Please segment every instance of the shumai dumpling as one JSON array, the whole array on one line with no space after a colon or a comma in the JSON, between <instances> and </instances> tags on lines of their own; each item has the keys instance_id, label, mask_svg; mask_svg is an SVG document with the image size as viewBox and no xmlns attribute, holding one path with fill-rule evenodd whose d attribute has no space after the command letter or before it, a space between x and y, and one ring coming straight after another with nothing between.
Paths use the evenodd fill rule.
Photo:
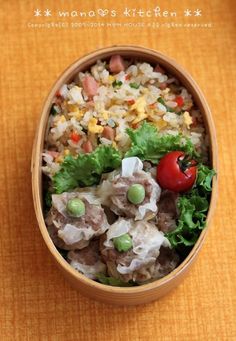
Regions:
<instances>
[{"instance_id":1,"label":"shumai dumpling","mask_svg":"<svg viewBox=\"0 0 236 341\"><path fill-rule=\"evenodd\" d=\"M100 249L104 263L106 263L109 275L125 282L131 281L131 280L141 284L142 283L160 278L166 275L170 272L177 266L179 259L174 250L172 250L169 242L162 232L158 230L154 224L146 221L136 221L128 219L119 218L109 229L104 236L100 236Z\"/></svg>"},{"instance_id":2,"label":"shumai dumpling","mask_svg":"<svg viewBox=\"0 0 236 341\"><path fill-rule=\"evenodd\" d=\"M157 183L152 177L150 173L143 171L143 164L139 158L135 157L122 159L122 167L120 172L115 171L109 174L105 180L101 184L98 190L98 195L101 199L103 204L108 206L113 212L119 216L124 216L130 218L134 218L135 220L150 219L157 213L157 202L159 199L161 193L161 189ZM132 187L135 192L135 186L139 187L139 189L143 190L143 198L141 198L141 202L136 202L129 199L129 192Z\"/></svg>"},{"instance_id":3,"label":"shumai dumpling","mask_svg":"<svg viewBox=\"0 0 236 341\"><path fill-rule=\"evenodd\" d=\"M52 206L46 218L46 222L49 233L55 245L60 248L67 250L81 249L87 246L92 238L101 235L108 229L109 225L103 208L102 208L100 203L93 193L87 192L67 192L57 195L52 195ZM82 206L83 214L79 216L73 215L73 210L75 210L78 203ZM71 209L68 211L68 203L71 204Z\"/></svg>"},{"instance_id":4,"label":"shumai dumpling","mask_svg":"<svg viewBox=\"0 0 236 341\"><path fill-rule=\"evenodd\" d=\"M92 240L87 247L84 248L80 250L70 251L69 251L67 255L67 259L71 266L78 271L83 274L87 277L91 279L96 279L96 274L106 273L106 265L102 262L101 257L99 254L99 240Z\"/></svg>"}]
</instances>

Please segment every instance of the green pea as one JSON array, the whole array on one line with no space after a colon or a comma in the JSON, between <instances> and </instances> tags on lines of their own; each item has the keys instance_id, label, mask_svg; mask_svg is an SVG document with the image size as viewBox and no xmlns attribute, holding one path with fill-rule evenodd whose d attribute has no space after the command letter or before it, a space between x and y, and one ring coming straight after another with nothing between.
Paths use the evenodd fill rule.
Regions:
<instances>
[{"instance_id":1,"label":"green pea","mask_svg":"<svg viewBox=\"0 0 236 341\"><path fill-rule=\"evenodd\" d=\"M126 233L118 237L113 238L113 243L116 249L120 252L125 252L132 248L132 239L129 234Z\"/></svg>"},{"instance_id":2,"label":"green pea","mask_svg":"<svg viewBox=\"0 0 236 341\"><path fill-rule=\"evenodd\" d=\"M83 201L81 199L77 198L72 198L74 199L70 199L67 203L67 210L69 214L76 217L80 217L84 215L85 213L85 205Z\"/></svg>"},{"instance_id":3,"label":"green pea","mask_svg":"<svg viewBox=\"0 0 236 341\"><path fill-rule=\"evenodd\" d=\"M145 198L145 189L142 185L138 184L134 184L130 186L127 193L127 197L130 202L136 205L142 203Z\"/></svg>"}]
</instances>

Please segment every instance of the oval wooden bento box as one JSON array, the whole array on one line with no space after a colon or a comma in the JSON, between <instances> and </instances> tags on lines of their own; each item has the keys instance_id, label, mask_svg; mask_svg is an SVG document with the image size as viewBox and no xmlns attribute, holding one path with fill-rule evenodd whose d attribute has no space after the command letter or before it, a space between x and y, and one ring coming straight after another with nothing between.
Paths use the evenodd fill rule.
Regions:
<instances>
[{"instance_id":1,"label":"oval wooden bento box","mask_svg":"<svg viewBox=\"0 0 236 341\"><path fill-rule=\"evenodd\" d=\"M203 244L210 222L215 207L217 194L217 182L216 177L213 181L213 188L210 206L207 219L207 227L202 232L196 244L188 256L175 270L165 277L152 283L141 286L124 288L107 286L96 282L87 278L72 268L59 253L50 238L44 221L42 207L42 190L41 157L44 141L44 137L49 113L52 100L57 90L65 83L70 82L75 74L82 70L86 70L90 66L95 63L97 59L105 59L114 54L119 54L125 57L135 57L154 64L158 62L167 70L177 77L193 96L196 103L200 109L204 118L205 126L210 138L210 156L213 168L217 171L217 146L214 126L210 111L205 99L201 91L198 86L188 73L173 60L158 52L144 47L126 45L128 46L115 46L104 48L83 56L66 69L58 79L50 91L48 96L44 104L35 139L32 157L32 184L34 205L36 215L42 236L58 267L75 288L85 295L103 302L122 305L132 305L146 303L155 300L164 295L179 284L186 275L197 256Z\"/></svg>"}]
</instances>

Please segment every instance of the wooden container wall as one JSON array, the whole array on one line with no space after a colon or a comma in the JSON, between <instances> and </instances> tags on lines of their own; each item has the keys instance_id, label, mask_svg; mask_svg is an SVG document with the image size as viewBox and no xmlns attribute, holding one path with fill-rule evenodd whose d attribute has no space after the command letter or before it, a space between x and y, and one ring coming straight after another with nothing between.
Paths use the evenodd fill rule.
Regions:
<instances>
[{"instance_id":1,"label":"wooden container wall","mask_svg":"<svg viewBox=\"0 0 236 341\"><path fill-rule=\"evenodd\" d=\"M119 54L127 58L139 59L154 64L158 63L172 74L177 77L193 96L194 101L200 109L203 116L206 129L210 139L210 155L212 166L217 172L217 147L215 130L211 114L206 101L201 91L198 86L189 74L173 60L157 51L138 46L126 45L103 48L84 56L75 62L62 73L50 91L48 96L44 104L35 138L32 155L32 163L31 167L32 175L32 188L35 211L39 227L44 240L58 267L73 286L83 294L106 303L122 305L133 305L145 303L158 299L179 284L187 274L198 254L202 246L207 233L216 203L217 195L217 181L216 176L213 181L213 187L210 205L207 217L207 226L202 232L196 244L186 259L173 271L167 276L161 279L142 286L124 288L107 286L96 282L87 278L72 268L63 258L57 250L49 236L43 217L42 202L42 174L41 170L42 160L42 153L49 114L52 100L56 92L63 84L71 81L77 72L86 70L99 59L107 59L114 54Z\"/></svg>"}]
</instances>

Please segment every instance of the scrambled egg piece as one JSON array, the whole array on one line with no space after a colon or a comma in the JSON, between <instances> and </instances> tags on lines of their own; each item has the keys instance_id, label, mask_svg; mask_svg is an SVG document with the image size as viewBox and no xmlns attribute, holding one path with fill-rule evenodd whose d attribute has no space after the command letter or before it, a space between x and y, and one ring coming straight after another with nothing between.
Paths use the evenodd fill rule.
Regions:
<instances>
[{"instance_id":1,"label":"scrambled egg piece","mask_svg":"<svg viewBox=\"0 0 236 341\"><path fill-rule=\"evenodd\" d=\"M146 101L144 97L139 97L136 101L131 107L131 111L134 110L136 111L137 115L137 116L133 121L132 123L134 124L138 123L148 117L149 116L145 113Z\"/></svg>"},{"instance_id":2,"label":"scrambled egg piece","mask_svg":"<svg viewBox=\"0 0 236 341\"><path fill-rule=\"evenodd\" d=\"M111 75L109 75L108 79L110 83L113 83L115 81L115 77Z\"/></svg>"},{"instance_id":3,"label":"scrambled egg piece","mask_svg":"<svg viewBox=\"0 0 236 341\"><path fill-rule=\"evenodd\" d=\"M74 104L72 104L66 103L66 105L69 113L70 112L76 112L78 110L78 106Z\"/></svg>"},{"instance_id":4,"label":"scrambled egg piece","mask_svg":"<svg viewBox=\"0 0 236 341\"><path fill-rule=\"evenodd\" d=\"M168 125L167 122L162 119L161 120L157 120L154 122L153 123L158 129L159 130L160 130Z\"/></svg>"},{"instance_id":5,"label":"scrambled egg piece","mask_svg":"<svg viewBox=\"0 0 236 341\"><path fill-rule=\"evenodd\" d=\"M187 129L190 129L190 126L193 122L192 118L189 113L190 112L186 111L183 113L183 116L184 122L187 127Z\"/></svg>"},{"instance_id":6,"label":"scrambled egg piece","mask_svg":"<svg viewBox=\"0 0 236 341\"><path fill-rule=\"evenodd\" d=\"M61 115L56 118L56 122L54 121L57 127L58 124L66 122L66 119L64 115Z\"/></svg>"},{"instance_id":7,"label":"scrambled egg piece","mask_svg":"<svg viewBox=\"0 0 236 341\"><path fill-rule=\"evenodd\" d=\"M170 92L170 88L167 87L166 89L162 90L163 95L164 94L168 94Z\"/></svg>"},{"instance_id":8,"label":"scrambled egg piece","mask_svg":"<svg viewBox=\"0 0 236 341\"><path fill-rule=\"evenodd\" d=\"M109 118L109 112L107 111L103 111L102 114L103 119L106 120Z\"/></svg>"},{"instance_id":9,"label":"scrambled egg piece","mask_svg":"<svg viewBox=\"0 0 236 341\"><path fill-rule=\"evenodd\" d=\"M103 127L97 124L98 120L95 118L91 118L89 121L88 126L88 130L90 133L97 134L102 133L104 129Z\"/></svg>"},{"instance_id":10,"label":"scrambled egg piece","mask_svg":"<svg viewBox=\"0 0 236 341\"><path fill-rule=\"evenodd\" d=\"M69 116L72 116L79 120L83 117L84 113L80 110L77 109L76 111L69 113Z\"/></svg>"},{"instance_id":11,"label":"scrambled egg piece","mask_svg":"<svg viewBox=\"0 0 236 341\"><path fill-rule=\"evenodd\" d=\"M84 113L84 111L83 110L79 110L78 106L74 104L71 104L67 103L68 115L76 118L79 120L83 117Z\"/></svg>"},{"instance_id":12,"label":"scrambled egg piece","mask_svg":"<svg viewBox=\"0 0 236 341\"><path fill-rule=\"evenodd\" d=\"M66 156L70 155L70 150L69 149L65 149L64 152L65 157Z\"/></svg>"},{"instance_id":13,"label":"scrambled egg piece","mask_svg":"<svg viewBox=\"0 0 236 341\"><path fill-rule=\"evenodd\" d=\"M64 157L61 155L59 155L55 160L56 163L62 163L64 161Z\"/></svg>"},{"instance_id":14,"label":"scrambled egg piece","mask_svg":"<svg viewBox=\"0 0 236 341\"><path fill-rule=\"evenodd\" d=\"M112 147L117 149L117 144L114 140L112 143Z\"/></svg>"}]
</instances>

